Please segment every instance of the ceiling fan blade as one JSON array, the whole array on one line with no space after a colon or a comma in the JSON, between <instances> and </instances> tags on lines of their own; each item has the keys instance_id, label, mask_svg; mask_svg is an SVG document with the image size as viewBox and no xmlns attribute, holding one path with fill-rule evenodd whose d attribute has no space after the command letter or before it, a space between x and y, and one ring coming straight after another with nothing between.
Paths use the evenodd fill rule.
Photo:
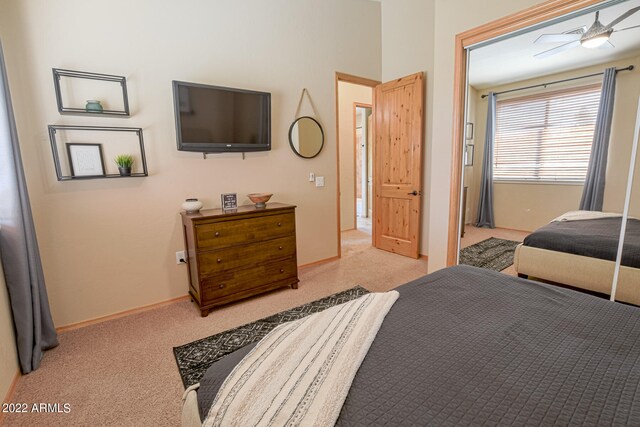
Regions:
<instances>
[{"instance_id":1,"label":"ceiling fan blade","mask_svg":"<svg viewBox=\"0 0 640 427\"><path fill-rule=\"evenodd\" d=\"M580 40L583 34L575 34L544 34L538 37L533 43L565 43Z\"/></svg>"},{"instance_id":2,"label":"ceiling fan blade","mask_svg":"<svg viewBox=\"0 0 640 427\"><path fill-rule=\"evenodd\" d=\"M578 46L580 45L580 40L576 40L556 47L539 53L534 55L534 57L539 59L548 57L562 52Z\"/></svg>"},{"instance_id":3,"label":"ceiling fan blade","mask_svg":"<svg viewBox=\"0 0 640 427\"><path fill-rule=\"evenodd\" d=\"M637 12L640 11L640 6L629 9L627 12L626 12L615 19L607 25L606 26L607 30L612 28L617 24Z\"/></svg>"},{"instance_id":4,"label":"ceiling fan blade","mask_svg":"<svg viewBox=\"0 0 640 427\"><path fill-rule=\"evenodd\" d=\"M615 48L615 47L610 41L606 41L606 42L599 46L598 45L598 49L608 49Z\"/></svg>"},{"instance_id":5,"label":"ceiling fan blade","mask_svg":"<svg viewBox=\"0 0 640 427\"><path fill-rule=\"evenodd\" d=\"M635 25L637 26L633 26L617 30L614 31L614 33L615 33L628 30L638 28L640 28L640 25Z\"/></svg>"}]
</instances>

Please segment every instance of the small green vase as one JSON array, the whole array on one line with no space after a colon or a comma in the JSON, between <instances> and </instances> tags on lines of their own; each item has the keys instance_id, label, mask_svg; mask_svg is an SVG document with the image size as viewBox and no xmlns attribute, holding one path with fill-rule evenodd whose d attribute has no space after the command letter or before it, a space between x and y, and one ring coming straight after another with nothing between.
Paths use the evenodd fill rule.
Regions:
<instances>
[{"instance_id":1,"label":"small green vase","mask_svg":"<svg viewBox=\"0 0 640 427\"><path fill-rule=\"evenodd\" d=\"M101 101L95 100L87 100L86 107L85 105L85 109L87 112L96 113L102 113L103 111L103 107L100 102Z\"/></svg>"}]
</instances>

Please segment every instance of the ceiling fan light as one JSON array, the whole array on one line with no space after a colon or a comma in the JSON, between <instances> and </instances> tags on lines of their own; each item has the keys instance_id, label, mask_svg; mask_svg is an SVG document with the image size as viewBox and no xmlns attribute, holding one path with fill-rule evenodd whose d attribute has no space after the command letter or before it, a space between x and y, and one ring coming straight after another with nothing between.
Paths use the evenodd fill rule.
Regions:
<instances>
[{"instance_id":1,"label":"ceiling fan light","mask_svg":"<svg viewBox=\"0 0 640 427\"><path fill-rule=\"evenodd\" d=\"M604 33L593 37L581 40L580 41L581 45L586 48L596 48L602 45L606 42L608 41L610 34L608 33Z\"/></svg>"}]
</instances>

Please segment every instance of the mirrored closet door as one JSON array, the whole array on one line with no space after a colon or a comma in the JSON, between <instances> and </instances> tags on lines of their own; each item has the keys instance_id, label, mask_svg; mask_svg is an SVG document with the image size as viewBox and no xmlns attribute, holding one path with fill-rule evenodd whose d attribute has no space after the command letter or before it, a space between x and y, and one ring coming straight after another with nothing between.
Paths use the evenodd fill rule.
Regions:
<instances>
[{"instance_id":1,"label":"mirrored closet door","mask_svg":"<svg viewBox=\"0 0 640 427\"><path fill-rule=\"evenodd\" d=\"M606 2L519 33L468 49L467 94L461 205L460 262L510 274L535 278L597 294L611 295L623 218L637 102L640 95L640 13L628 13L640 4L640 0ZM608 37L595 41L585 36L596 21L613 28ZM640 217L640 199L632 191L629 215ZM617 298L640 305L640 292L637 297L628 297L618 288ZM632 251L625 241L623 254Z\"/></svg>"},{"instance_id":2,"label":"mirrored closet door","mask_svg":"<svg viewBox=\"0 0 640 427\"><path fill-rule=\"evenodd\" d=\"M631 143L629 155L629 165L627 187L623 211L623 220L624 227L621 233L623 243L619 248L611 299L640 305L640 272L640 175L638 147L640 143L640 97L638 95L634 130L631 139Z\"/></svg>"}]
</instances>

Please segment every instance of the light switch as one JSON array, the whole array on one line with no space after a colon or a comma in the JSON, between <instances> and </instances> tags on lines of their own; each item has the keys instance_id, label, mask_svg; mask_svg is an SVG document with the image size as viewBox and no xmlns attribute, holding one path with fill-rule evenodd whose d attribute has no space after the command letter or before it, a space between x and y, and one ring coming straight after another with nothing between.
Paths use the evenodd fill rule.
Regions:
<instances>
[{"instance_id":1,"label":"light switch","mask_svg":"<svg viewBox=\"0 0 640 427\"><path fill-rule=\"evenodd\" d=\"M316 187L324 187L325 185L325 180L323 176L319 176L315 178L315 181Z\"/></svg>"},{"instance_id":2,"label":"light switch","mask_svg":"<svg viewBox=\"0 0 640 427\"><path fill-rule=\"evenodd\" d=\"M315 180L315 173L311 172L309 174L309 182L314 182Z\"/></svg>"}]
</instances>

